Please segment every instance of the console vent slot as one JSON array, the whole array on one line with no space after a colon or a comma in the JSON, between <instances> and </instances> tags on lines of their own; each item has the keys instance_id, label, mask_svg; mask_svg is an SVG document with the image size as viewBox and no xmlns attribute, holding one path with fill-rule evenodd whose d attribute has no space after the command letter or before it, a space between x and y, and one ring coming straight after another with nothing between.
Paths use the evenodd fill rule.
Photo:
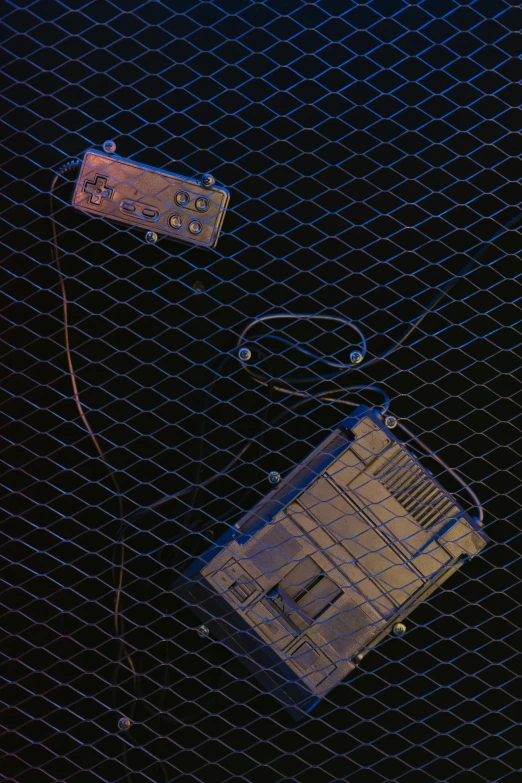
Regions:
<instances>
[{"instance_id":1,"label":"console vent slot","mask_svg":"<svg viewBox=\"0 0 522 783\"><path fill-rule=\"evenodd\" d=\"M460 510L445 493L434 482L432 478L428 476L422 467L413 461L411 456L401 448L375 472L375 476L412 517L423 527L430 527L446 517L458 514Z\"/></svg>"}]
</instances>

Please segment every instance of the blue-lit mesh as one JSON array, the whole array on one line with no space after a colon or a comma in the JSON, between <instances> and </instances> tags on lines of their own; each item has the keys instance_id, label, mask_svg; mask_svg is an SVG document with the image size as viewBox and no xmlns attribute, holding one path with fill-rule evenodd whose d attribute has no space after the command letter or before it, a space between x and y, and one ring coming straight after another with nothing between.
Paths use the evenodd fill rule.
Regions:
<instances>
[{"instance_id":1,"label":"blue-lit mesh","mask_svg":"<svg viewBox=\"0 0 522 783\"><path fill-rule=\"evenodd\" d=\"M520 674L520 458L521 430L520 243L521 9L511 0L381 0L153 1L21 0L3 3L2 236L2 349L3 501L1 582L4 635L1 670L2 779L19 783L180 781L184 783L379 783L414 780L418 783L518 783L522 764L517 678ZM199 630L202 620L178 599L173 584L214 542L271 491L270 471L284 478L341 424L356 403L380 408L388 395L390 413L409 429L392 431L417 454L419 438L476 493L484 507L484 528L491 541L405 618L406 634L387 633L346 680L331 690L306 718L296 722L221 639ZM143 231L79 212L70 205L75 170L63 171L54 190L57 243L67 296L71 355L82 408L107 461L101 459L76 407L65 348L62 294L53 246L48 192L57 170L113 139L119 156L189 177L210 171L232 194L220 241L209 251L164 239L148 245ZM277 313L336 316L357 325L368 344L363 361L346 370L320 358L350 366L361 341L350 327L313 319L258 323L247 333L251 359L238 360L238 339L254 318ZM420 459L467 511L476 515L470 494L432 455ZM398 350L389 352L433 300L467 266L468 270ZM134 513L184 490L185 494L139 516ZM293 391L326 399L302 401Z\"/></svg>"}]
</instances>

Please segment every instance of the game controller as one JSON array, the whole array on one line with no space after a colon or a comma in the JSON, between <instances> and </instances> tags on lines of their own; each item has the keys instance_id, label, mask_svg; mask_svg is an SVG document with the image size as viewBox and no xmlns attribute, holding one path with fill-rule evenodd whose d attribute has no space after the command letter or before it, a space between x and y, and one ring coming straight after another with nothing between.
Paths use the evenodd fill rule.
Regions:
<instances>
[{"instance_id":1,"label":"game controller","mask_svg":"<svg viewBox=\"0 0 522 783\"><path fill-rule=\"evenodd\" d=\"M148 241L155 241L160 234L188 243L208 248L215 247L219 237L229 199L229 192L224 188L216 185L213 175L206 174L198 181L98 151L89 150L84 153L72 199L73 206L90 215L97 215L145 230Z\"/></svg>"}]
</instances>

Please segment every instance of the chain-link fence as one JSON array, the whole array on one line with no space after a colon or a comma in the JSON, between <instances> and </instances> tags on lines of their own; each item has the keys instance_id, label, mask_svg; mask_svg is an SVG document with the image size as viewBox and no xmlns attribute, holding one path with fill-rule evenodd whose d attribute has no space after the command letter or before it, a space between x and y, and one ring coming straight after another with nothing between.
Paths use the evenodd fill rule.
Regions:
<instances>
[{"instance_id":1,"label":"chain-link fence","mask_svg":"<svg viewBox=\"0 0 522 783\"><path fill-rule=\"evenodd\" d=\"M1 672L3 779L20 783L109 781L207 783L377 783L415 778L416 783L518 783L520 774L520 522L521 345L520 328L520 9L511 0L368 0L167 2L18 0L3 3L3 176L2 348L3 502L1 579L4 638Z\"/></svg>"}]
</instances>

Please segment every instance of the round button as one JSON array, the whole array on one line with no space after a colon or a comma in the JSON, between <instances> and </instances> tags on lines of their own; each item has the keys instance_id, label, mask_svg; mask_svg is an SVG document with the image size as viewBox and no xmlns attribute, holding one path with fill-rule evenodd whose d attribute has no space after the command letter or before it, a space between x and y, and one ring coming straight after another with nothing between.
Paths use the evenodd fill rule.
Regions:
<instances>
[{"instance_id":1,"label":"round button","mask_svg":"<svg viewBox=\"0 0 522 783\"><path fill-rule=\"evenodd\" d=\"M198 211L203 212L207 210L209 206L208 200L206 198L202 197L198 197L195 202L195 206Z\"/></svg>"},{"instance_id":2,"label":"round button","mask_svg":"<svg viewBox=\"0 0 522 783\"><path fill-rule=\"evenodd\" d=\"M183 191L179 191L176 195L175 199L177 204L181 206L185 205L189 202L190 198L189 194L187 192Z\"/></svg>"},{"instance_id":3,"label":"round button","mask_svg":"<svg viewBox=\"0 0 522 783\"><path fill-rule=\"evenodd\" d=\"M202 230L202 226L200 222L196 220L192 220L189 224L188 228L191 233L195 234L199 234Z\"/></svg>"},{"instance_id":4,"label":"round button","mask_svg":"<svg viewBox=\"0 0 522 783\"><path fill-rule=\"evenodd\" d=\"M169 219L169 223L172 228L177 229L181 228L183 224L183 220L181 216L177 214L173 214Z\"/></svg>"}]
</instances>

